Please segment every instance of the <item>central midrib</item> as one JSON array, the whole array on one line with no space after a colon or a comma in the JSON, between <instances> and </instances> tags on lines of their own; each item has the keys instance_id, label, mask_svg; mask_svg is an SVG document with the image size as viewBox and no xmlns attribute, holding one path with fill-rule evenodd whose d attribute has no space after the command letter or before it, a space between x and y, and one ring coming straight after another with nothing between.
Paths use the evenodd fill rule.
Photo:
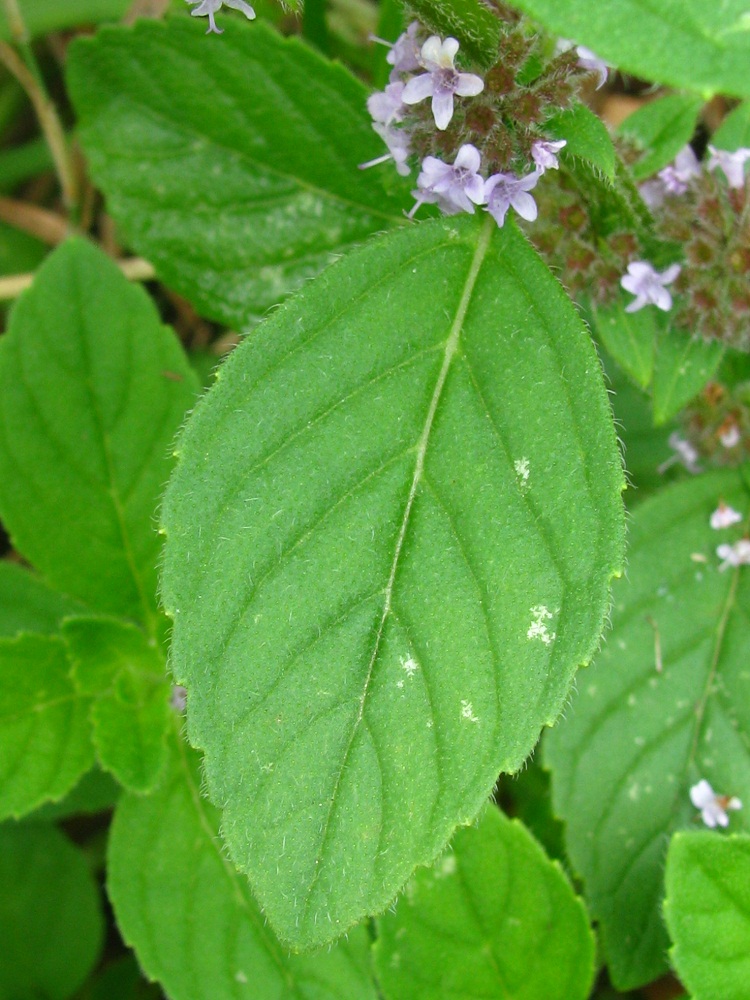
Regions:
<instances>
[{"instance_id":1,"label":"central midrib","mask_svg":"<svg viewBox=\"0 0 750 1000\"><path fill-rule=\"evenodd\" d=\"M423 473L426 454L434 419L452 361L457 351L461 332L477 279L489 247L494 225L493 220L488 217L481 231L451 328L445 344L443 361L430 402L422 431L417 443L413 476L394 550L389 577L383 593L384 599L383 610L373 645L373 649L364 682L358 710L331 795L320 841L319 857L322 854L329 834L330 824L340 784L352 746L361 723L375 665L379 651L386 622L390 612L393 591L401 553L405 539L416 494ZM302 922L306 919L314 887L319 878L322 865L317 864L306 895L303 911Z\"/></svg>"}]
</instances>

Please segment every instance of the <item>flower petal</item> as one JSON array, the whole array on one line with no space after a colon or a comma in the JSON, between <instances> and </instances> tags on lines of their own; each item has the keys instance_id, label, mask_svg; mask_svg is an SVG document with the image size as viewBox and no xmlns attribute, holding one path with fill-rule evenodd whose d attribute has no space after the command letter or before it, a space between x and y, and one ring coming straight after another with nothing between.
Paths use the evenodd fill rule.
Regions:
<instances>
[{"instance_id":1,"label":"flower petal","mask_svg":"<svg viewBox=\"0 0 750 1000\"><path fill-rule=\"evenodd\" d=\"M432 106L433 115L437 129L443 131L448 127L453 115L453 96L452 92L433 93Z\"/></svg>"},{"instance_id":2,"label":"flower petal","mask_svg":"<svg viewBox=\"0 0 750 1000\"><path fill-rule=\"evenodd\" d=\"M404 88L402 96L402 102L406 104L415 104L433 95L434 85L432 74L427 73L415 77L409 81Z\"/></svg>"}]
</instances>

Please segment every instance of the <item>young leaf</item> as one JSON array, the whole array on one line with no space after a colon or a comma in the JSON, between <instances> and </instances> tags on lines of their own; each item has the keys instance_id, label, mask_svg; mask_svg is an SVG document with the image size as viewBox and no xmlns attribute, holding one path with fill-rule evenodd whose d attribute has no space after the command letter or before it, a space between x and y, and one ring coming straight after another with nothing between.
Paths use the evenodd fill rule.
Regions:
<instances>
[{"instance_id":1,"label":"young leaf","mask_svg":"<svg viewBox=\"0 0 750 1000\"><path fill-rule=\"evenodd\" d=\"M34 812L32 821L58 821L75 816L91 814L113 809L121 792L121 787L110 774L95 767L86 773L74 788L59 802L47 803Z\"/></svg>"},{"instance_id":2,"label":"young leaf","mask_svg":"<svg viewBox=\"0 0 750 1000\"><path fill-rule=\"evenodd\" d=\"M671 841L667 858L665 916L674 944L670 955L681 979L696 1000L746 1000L750 980L750 837L746 835L724 837L705 832L691 834L677 833Z\"/></svg>"},{"instance_id":3,"label":"young leaf","mask_svg":"<svg viewBox=\"0 0 750 1000\"><path fill-rule=\"evenodd\" d=\"M161 545L152 523L157 501L170 469L169 449L177 429L197 393L197 381L172 333L161 325L154 306L141 288L131 286L105 254L80 238L60 246L42 266L32 287L15 303L8 332L0 342L0 512L17 548L57 587L98 610L136 617L154 626L155 617L156 562Z\"/></svg>"},{"instance_id":4,"label":"young leaf","mask_svg":"<svg viewBox=\"0 0 750 1000\"><path fill-rule=\"evenodd\" d=\"M551 135L566 141L566 145L561 153L561 157L564 163L575 157L586 162L611 182L615 179L616 154L609 132L600 118L581 102L575 102L572 107L551 116L547 123Z\"/></svg>"},{"instance_id":5,"label":"young leaf","mask_svg":"<svg viewBox=\"0 0 750 1000\"><path fill-rule=\"evenodd\" d=\"M0 956L0 997L6 999L44 997L53 1000L65 1000L76 992L96 963L103 942L104 928L99 892L85 857L65 836L53 827L42 824L6 824L0 826Z\"/></svg>"},{"instance_id":6,"label":"young leaf","mask_svg":"<svg viewBox=\"0 0 750 1000\"><path fill-rule=\"evenodd\" d=\"M610 354L639 387L652 389L654 423L658 426L665 424L697 395L719 368L724 354L723 344L716 342L707 342L671 327L669 315L654 308L647 307L632 313L626 312L621 301L605 307L592 307L592 316L598 334Z\"/></svg>"},{"instance_id":7,"label":"young leaf","mask_svg":"<svg viewBox=\"0 0 750 1000\"><path fill-rule=\"evenodd\" d=\"M367 90L339 64L330 63L295 39L284 39L262 24L226 24L220 45L207 44L203 33L187 19L166 24L144 21L131 30L109 30L72 45L68 74L69 89L81 120L81 137L95 178L108 197L109 208L136 249L153 261L161 276L207 315L241 327L262 315L341 252L375 232L401 224L410 186L387 165L360 172L358 165L386 151L373 131L366 108ZM383 187L385 177L395 178L393 195Z\"/></svg>"},{"instance_id":8,"label":"young leaf","mask_svg":"<svg viewBox=\"0 0 750 1000\"><path fill-rule=\"evenodd\" d=\"M417 872L394 910L378 920L379 938L375 946L376 975L387 1000L451 1000L456 997L480 997L495 1000L587 1000L593 980L594 942L586 912L557 863L552 863L521 823L506 819L494 805L485 809L477 826L458 830L449 850L432 869Z\"/></svg>"},{"instance_id":9,"label":"young leaf","mask_svg":"<svg viewBox=\"0 0 750 1000\"><path fill-rule=\"evenodd\" d=\"M0 636L12 637L23 632L49 634L57 632L64 616L85 613L85 607L78 602L50 588L37 576L20 565L4 560L0 562Z\"/></svg>"},{"instance_id":10,"label":"young leaf","mask_svg":"<svg viewBox=\"0 0 750 1000\"><path fill-rule=\"evenodd\" d=\"M170 686L167 681L164 657L156 642L133 625L115 620L77 618L65 622L63 632L73 667L74 680L81 695L91 699L92 737L101 766L112 772L123 786L135 792L148 792L155 786L166 759L166 735L170 727L172 715L169 702Z\"/></svg>"},{"instance_id":11,"label":"young leaf","mask_svg":"<svg viewBox=\"0 0 750 1000\"><path fill-rule=\"evenodd\" d=\"M122 935L134 949L145 972L162 983L171 1000L230 1000L247 995L256 1000L376 1000L376 991L369 972L369 941L364 927L351 932L347 941L314 956L292 956L278 943L250 893L246 881L227 860L219 843L219 812L202 798L197 756L181 743L172 742L166 776L155 793L146 797L125 793L117 808L110 836L108 860L108 889Z\"/></svg>"},{"instance_id":12,"label":"young leaf","mask_svg":"<svg viewBox=\"0 0 750 1000\"><path fill-rule=\"evenodd\" d=\"M94 757L89 735L88 702L77 695L72 681L64 644L59 639L49 636L25 635L14 639L0 639L0 806L0 818L19 817L32 811L44 802L62 798L92 765Z\"/></svg>"},{"instance_id":13,"label":"young leaf","mask_svg":"<svg viewBox=\"0 0 750 1000\"><path fill-rule=\"evenodd\" d=\"M567 824L567 848L572 861L585 883L587 901L600 924L603 947L615 985L624 990L650 981L666 969L667 936L661 920L662 870L667 838L674 830L693 825L698 815L689 798L689 789L704 777L719 793L735 794L750 803L750 700L748 696L746 624L750 606L750 573L747 567L721 569L716 546L736 542L743 528L711 529L709 519L721 499L747 517L750 507L750 491L737 471L705 475L674 486L636 508L631 524L627 579L615 585L612 630L594 665L579 678L579 692L565 718L545 739L545 761L552 771L555 807ZM732 828L749 826L745 812L731 813Z\"/></svg>"},{"instance_id":14,"label":"young leaf","mask_svg":"<svg viewBox=\"0 0 750 1000\"><path fill-rule=\"evenodd\" d=\"M728 114L712 138L712 144L719 149L733 151L743 147L750 147L750 102L745 101Z\"/></svg>"},{"instance_id":15,"label":"young leaf","mask_svg":"<svg viewBox=\"0 0 750 1000\"><path fill-rule=\"evenodd\" d=\"M462 51L481 68L489 68L497 60L500 35L500 22L480 0L410 0L409 5L423 24L436 34L455 37L460 43Z\"/></svg>"},{"instance_id":16,"label":"young leaf","mask_svg":"<svg viewBox=\"0 0 750 1000\"><path fill-rule=\"evenodd\" d=\"M698 92L706 98L717 92L740 96L750 96L750 77L747 72L747 63L750 56L750 34L745 0L733 0L720 4L708 4L703 0L661 0L657 3L645 5L641 0L620 0L616 3L595 3L590 0L514 0L514 5L537 19L553 32L587 46L612 65L643 78Z\"/></svg>"},{"instance_id":17,"label":"young leaf","mask_svg":"<svg viewBox=\"0 0 750 1000\"><path fill-rule=\"evenodd\" d=\"M458 824L476 816L500 770L516 770L563 706L575 668L593 654L607 604L608 583L622 561L622 471L600 369L593 347L569 300L516 228L467 217L430 222L379 238L329 269L236 349L186 428L162 513L167 536L162 595L174 623L172 671L189 690L189 738L205 751L209 792L225 809L222 829L235 862L247 875L279 936L304 948L324 943L388 904L418 864L430 864Z\"/></svg>"},{"instance_id":18,"label":"young leaf","mask_svg":"<svg viewBox=\"0 0 750 1000\"><path fill-rule=\"evenodd\" d=\"M645 152L631 168L635 179L641 180L651 176L674 160L675 156L688 144L694 133L697 119L703 105L702 98L689 94L668 94L644 105L626 118L619 128L621 134L634 140Z\"/></svg>"}]
</instances>

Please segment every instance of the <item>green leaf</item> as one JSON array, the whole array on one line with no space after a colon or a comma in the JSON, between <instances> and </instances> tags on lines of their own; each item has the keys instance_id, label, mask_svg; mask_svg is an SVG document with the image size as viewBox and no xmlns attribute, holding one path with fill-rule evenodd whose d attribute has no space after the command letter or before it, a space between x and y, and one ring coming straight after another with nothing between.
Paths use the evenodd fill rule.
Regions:
<instances>
[{"instance_id":1,"label":"green leaf","mask_svg":"<svg viewBox=\"0 0 750 1000\"><path fill-rule=\"evenodd\" d=\"M657 339L652 390L654 422L658 426L667 422L698 394L718 370L724 355L724 344L716 341L709 342L691 336L684 331L668 329Z\"/></svg>"},{"instance_id":2,"label":"green leaf","mask_svg":"<svg viewBox=\"0 0 750 1000\"><path fill-rule=\"evenodd\" d=\"M304 948L325 942L387 905L418 864L430 864L457 826L478 814L500 770L516 770L561 710L577 665L590 659L601 629L610 579L622 560L622 472L598 359L573 306L516 228L466 217L425 223L381 237L335 265L240 345L189 422L178 448L181 460L164 498L165 554L162 596L175 625L171 661L176 678L189 688L189 738L205 751L209 793L225 807L222 833L280 937Z\"/></svg>"},{"instance_id":3,"label":"green leaf","mask_svg":"<svg viewBox=\"0 0 750 1000\"><path fill-rule=\"evenodd\" d=\"M556 113L548 119L547 125L552 136L566 141L566 145L560 154L564 163L575 157L585 161L610 181L614 181L615 175L616 155L610 135L603 121L581 102L575 102L571 108Z\"/></svg>"},{"instance_id":4,"label":"green leaf","mask_svg":"<svg viewBox=\"0 0 750 1000\"><path fill-rule=\"evenodd\" d=\"M167 681L164 657L155 639L147 637L141 630L125 622L88 618L77 618L64 622L63 632L73 667L73 676L80 695L92 699L91 709L92 737L101 766L112 772L122 785L135 792L148 792L156 785L166 759L166 736L171 724L170 687Z\"/></svg>"},{"instance_id":5,"label":"green leaf","mask_svg":"<svg viewBox=\"0 0 750 1000\"><path fill-rule=\"evenodd\" d=\"M667 937L661 918L664 849L668 836L677 829L693 826L698 814L689 801L689 788L704 777L718 790L750 800L750 706L747 665L747 616L750 612L750 574L745 567L720 571L715 547L736 541L742 534L742 525L716 532L708 523L721 498L747 516L750 505L750 493L738 471L702 475L665 490L636 509L631 520L627 579L615 584L611 631L594 666L579 677L579 692L564 719L545 739L545 764L552 769L555 808L567 824L568 854L584 882L590 909L600 923L602 942L614 984L624 991L650 981L666 970ZM732 827L748 828L746 813L732 812Z\"/></svg>"},{"instance_id":6,"label":"green leaf","mask_svg":"<svg viewBox=\"0 0 750 1000\"><path fill-rule=\"evenodd\" d=\"M41 997L47 1000L64 1000L77 991L96 963L103 943L104 927L98 890L83 854L52 826L32 824L9 824L0 825L0 915L0 1000Z\"/></svg>"},{"instance_id":7,"label":"green leaf","mask_svg":"<svg viewBox=\"0 0 750 1000\"><path fill-rule=\"evenodd\" d=\"M3 560L0 564L0 636L12 637L22 632L49 634L57 632L64 617L85 612L84 605L48 587L42 579L20 565Z\"/></svg>"},{"instance_id":8,"label":"green leaf","mask_svg":"<svg viewBox=\"0 0 750 1000\"><path fill-rule=\"evenodd\" d=\"M86 773L74 788L59 802L46 804L35 811L32 817L34 821L57 821L74 816L89 815L113 809L119 797L121 788L110 774L95 767Z\"/></svg>"},{"instance_id":9,"label":"green leaf","mask_svg":"<svg viewBox=\"0 0 750 1000\"><path fill-rule=\"evenodd\" d=\"M77 696L72 681L64 644L55 637L26 635L13 639L0 639L0 800L0 818L19 817L32 811L44 802L61 799L93 764L93 752L89 738L88 703Z\"/></svg>"},{"instance_id":10,"label":"green leaf","mask_svg":"<svg viewBox=\"0 0 750 1000\"><path fill-rule=\"evenodd\" d=\"M90 243L78 238L59 247L42 266L31 289L18 300L11 315L9 331L0 342L0 514L17 547L55 586L101 611L137 617L155 627L156 604L156 564L161 544L152 524L157 501L172 464L168 452L177 429L197 393L197 381L171 331L161 325L155 308L143 290L129 284L115 265Z\"/></svg>"},{"instance_id":11,"label":"green leaf","mask_svg":"<svg viewBox=\"0 0 750 1000\"><path fill-rule=\"evenodd\" d=\"M741 148L750 146L750 102L744 102L728 114L712 138L712 144L719 149L733 151Z\"/></svg>"},{"instance_id":12,"label":"green leaf","mask_svg":"<svg viewBox=\"0 0 750 1000\"><path fill-rule=\"evenodd\" d=\"M647 307L628 314L620 301L605 307L591 307L592 317L598 335L611 355L625 372L641 389L652 388L654 424L658 426L665 424L697 395L719 368L724 354L724 346L718 342L708 342L692 337L684 331L672 329L669 315L655 308Z\"/></svg>"},{"instance_id":13,"label":"green leaf","mask_svg":"<svg viewBox=\"0 0 750 1000\"><path fill-rule=\"evenodd\" d=\"M688 144L695 131L697 119L703 105L702 98L689 94L669 94L645 104L626 118L619 128L619 133L636 141L645 152L631 168L636 179L641 180L651 176L674 160L675 156Z\"/></svg>"},{"instance_id":14,"label":"green leaf","mask_svg":"<svg viewBox=\"0 0 750 1000\"><path fill-rule=\"evenodd\" d=\"M378 920L379 939L375 947L376 972L386 1000L452 1000L457 997L479 997L496 1000L587 1000L594 974L594 942L585 909L557 864L550 861L522 824L505 818L494 805L485 809L478 826L458 830L449 850L431 870L418 871L393 911Z\"/></svg>"},{"instance_id":15,"label":"green leaf","mask_svg":"<svg viewBox=\"0 0 750 1000\"><path fill-rule=\"evenodd\" d=\"M431 31L442 36L453 36L459 40L463 52L481 68L489 68L497 61L500 37L500 22L480 0L409 0L409 6L425 26Z\"/></svg>"},{"instance_id":16,"label":"green leaf","mask_svg":"<svg viewBox=\"0 0 750 1000\"><path fill-rule=\"evenodd\" d=\"M335 256L376 231L402 224L411 184L399 178L390 164L360 172L357 166L385 152L366 111L367 90L339 64L330 63L295 39L283 39L263 24L227 24L220 45L207 44L203 32L187 19L168 23L141 22L131 31L112 29L73 44L67 73L71 94L81 120L81 137L95 179L108 197L109 208L135 248L153 262L162 277L207 315L238 326L247 325L316 273ZM383 184L391 179L392 194Z\"/></svg>"},{"instance_id":17,"label":"green leaf","mask_svg":"<svg viewBox=\"0 0 750 1000\"><path fill-rule=\"evenodd\" d=\"M643 0L620 0L616 3L600 3L595 0L514 0L514 6L536 18L551 32L572 39L592 49L611 65L646 79L697 92L706 98L717 92L740 96L750 96L750 78L747 72L747 63L750 56L750 21L745 0L728 0L720 4L708 4L703 0L665 0L644 4Z\"/></svg>"},{"instance_id":18,"label":"green leaf","mask_svg":"<svg viewBox=\"0 0 750 1000\"><path fill-rule=\"evenodd\" d=\"M92 24L107 20L116 20L122 17L132 4L132 0L67 0L63 3L58 0L18 0L24 23L31 37L40 37L54 32L84 24ZM11 38L5 9L0 8L0 37L6 39Z\"/></svg>"},{"instance_id":19,"label":"green leaf","mask_svg":"<svg viewBox=\"0 0 750 1000\"><path fill-rule=\"evenodd\" d=\"M723 837L715 833L676 834L670 845L666 868L667 897L664 908L667 924L675 944L670 954L681 979L696 1000L746 1000L750 978L750 837L746 835Z\"/></svg>"},{"instance_id":20,"label":"green leaf","mask_svg":"<svg viewBox=\"0 0 750 1000\"><path fill-rule=\"evenodd\" d=\"M134 949L146 974L162 983L171 1000L230 1000L247 995L257 1000L377 1000L369 969L369 941L364 927L351 932L347 941L314 956L291 956L275 938L248 889L246 881L226 859L219 843L220 813L202 798L197 756L182 744L171 750L168 771L158 790L146 797L125 793L117 808L111 831L108 859L108 889L122 935Z\"/></svg>"}]
</instances>

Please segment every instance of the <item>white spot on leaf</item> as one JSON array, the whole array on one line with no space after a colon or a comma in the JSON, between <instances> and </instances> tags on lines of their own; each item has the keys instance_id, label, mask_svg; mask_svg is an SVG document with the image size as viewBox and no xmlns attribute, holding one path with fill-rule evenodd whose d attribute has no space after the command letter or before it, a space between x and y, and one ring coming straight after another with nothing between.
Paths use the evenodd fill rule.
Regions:
<instances>
[{"instance_id":1,"label":"white spot on leaf","mask_svg":"<svg viewBox=\"0 0 750 1000\"><path fill-rule=\"evenodd\" d=\"M538 605L531 608L532 622L527 631L527 638L531 640L539 638L545 645L549 645L556 637L556 633L549 631L546 622L552 620L553 615L545 605Z\"/></svg>"},{"instance_id":2,"label":"white spot on leaf","mask_svg":"<svg viewBox=\"0 0 750 1000\"><path fill-rule=\"evenodd\" d=\"M461 701L461 718L473 723L479 723L479 718L474 715L472 703L465 699Z\"/></svg>"}]
</instances>

